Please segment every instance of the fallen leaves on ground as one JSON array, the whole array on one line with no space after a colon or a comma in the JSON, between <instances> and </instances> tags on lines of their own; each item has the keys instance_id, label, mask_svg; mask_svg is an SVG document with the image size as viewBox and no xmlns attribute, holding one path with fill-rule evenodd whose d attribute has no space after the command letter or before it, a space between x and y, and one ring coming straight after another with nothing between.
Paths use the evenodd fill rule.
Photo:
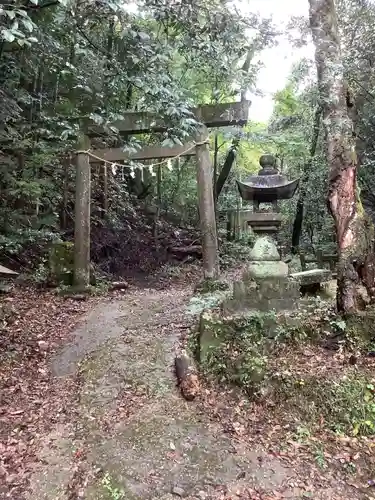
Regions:
<instances>
[{"instance_id":1,"label":"fallen leaves on ground","mask_svg":"<svg viewBox=\"0 0 375 500\"><path fill-rule=\"evenodd\" d=\"M200 402L201 406L212 419L221 423L223 430L231 437L236 454L236 447L246 446L250 449L263 449L270 455L280 460L290 471L290 475L302 479L289 481L284 487L274 492L239 491L237 496L232 494L220 497L224 499L239 498L255 500L286 498L310 498L326 500L341 500L371 498L367 493L371 487L370 482L375 465L375 440L371 437L359 437L338 435L324 427L324 419L303 436L303 424L292 408L273 400L272 393L251 401L239 388L220 387L207 383ZM359 369L365 374L373 376L374 358L361 358L356 368L347 363L347 357L340 352L334 353L318 346L301 347L294 345L279 352L271 362L275 371L290 370L302 379L305 375L321 377L342 377ZM294 488L301 492L296 496L290 496Z\"/></svg>"},{"instance_id":2,"label":"fallen leaves on ground","mask_svg":"<svg viewBox=\"0 0 375 500\"><path fill-rule=\"evenodd\" d=\"M69 334L83 313L94 303L96 299L80 302L59 297L51 292L23 289L2 300L1 306L5 307L5 313L0 320L0 498L22 500L36 457L35 453L41 439L57 422L73 421L78 381L73 378L55 379L50 372L51 358L62 343L69 338ZM220 423L225 433L230 436L234 453L244 446L254 449L262 448L269 456L279 459L290 472L284 485L273 491L254 490L247 485L230 490L226 488L218 489L212 497L216 500L275 500L288 498L310 498L326 500L362 499L373 490L374 450L375 443L371 438L343 437L324 430L324 422L306 437L295 436L300 423L293 412L280 407L270 398L251 402L240 390L207 386L200 401L201 410ZM374 359L360 360L354 368L340 352L332 353L320 347L305 347L282 351L275 362L275 370L292 369L302 378L307 373L313 373L320 377L344 375L349 370L364 370L368 373L373 372ZM109 433L114 421L128 418L131 411L141 408L146 394L125 388L118 398L116 407L103 414L99 425ZM85 449L77 448L72 455L74 471L68 492L72 500L78 497L90 475L90 471L86 470ZM158 334L169 335L182 325L182 344L188 331L182 322L157 327ZM174 443L170 443L168 453L178 459ZM186 278L183 271L180 276L181 281ZM194 272L189 277L192 281L195 277Z\"/></svg>"},{"instance_id":3,"label":"fallen leaves on ground","mask_svg":"<svg viewBox=\"0 0 375 500\"><path fill-rule=\"evenodd\" d=\"M40 436L47 433L53 424L69 416L74 398L76 382L72 379L59 380L52 377L50 366L51 358L85 311L89 308L96 299L80 302L60 297L50 291L42 291L28 288L17 290L0 301L1 308L6 311L0 323L0 498L21 499L27 486L29 477L35 460L35 451Z\"/></svg>"}]
</instances>

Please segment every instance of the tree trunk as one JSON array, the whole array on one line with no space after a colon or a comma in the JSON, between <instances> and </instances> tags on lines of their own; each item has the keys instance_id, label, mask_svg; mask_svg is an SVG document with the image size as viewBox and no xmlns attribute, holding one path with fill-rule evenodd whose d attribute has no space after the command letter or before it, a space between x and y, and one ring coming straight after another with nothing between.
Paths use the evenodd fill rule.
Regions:
<instances>
[{"instance_id":1,"label":"tree trunk","mask_svg":"<svg viewBox=\"0 0 375 500\"><path fill-rule=\"evenodd\" d=\"M357 186L357 161L355 149L355 138L353 132L353 124L348 112L347 99L347 86L344 75L344 71L337 24L337 18L334 0L309 0L310 10L310 24L316 51L315 55L320 95L322 105L327 149L327 159L330 171L329 178L328 206L335 223L339 255L337 302L338 310L345 313L349 313L356 310L358 293L357 289L358 277L355 267L358 260L367 255L369 246L366 236L364 214L359 198Z\"/></svg>"},{"instance_id":2,"label":"tree trunk","mask_svg":"<svg viewBox=\"0 0 375 500\"><path fill-rule=\"evenodd\" d=\"M209 151L208 134L206 127L203 127L197 137L196 153L197 167L198 200L199 206L199 212L201 228L204 278L215 278L218 274L218 250L216 226L212 180L212 169Z\"/></svg>"},{"instance_id":3,"label":"tree trunk","mask_svg":"<svg viewBox=\"0 0 375 500\"><path fill-rule=\"evenodd\" d=\"M245 60L242 68L242 72L243 74L247 74L248 73L250 68L250 64L255 52L254 47L250 47L248 51L247 56ZM241 90L241 96L240 94L241 101L245 101L246 99L246 94L247 90L246 88Z\"/></svg>"},{"instance_id":4,"label":"tree trunk","mask_svg":"<svg viewBox=\"0 0 375 500\"><path fill-rule=\"evenodd\" d=\"M293 226L292 239L292 254L298 253L301 233L302 233L302 229L304 213L304 203L307 190L307 186L309 179L313 161L316 151L319 136L321 115L322 115L322 109L319 105L315 111L313 127L313 132L308 161L306 162L304 166L299 195L296 207L296 213Z\"/></svg>"},{"instance_id":5,"label":"tree trunk","mask_svg":"<svg viewBox=\"0 0 375 500\"><path fill-rule=\"evenodd\" d=\"M84 289L88 287L90 283L90 208L91 172L89 160L89 156L82 151L89 149L90 143L88 137L82 134L78 141L78 150L82 152L77 153L76 180L75 224L74 257L74 283L77 288Z\"/></svg>"},{"instance_id":6,"label":"tree trunk","mask_svg":"<svg viewBox=\"0 0 375 500\"><path fill-rule=\"evenodd\" d=\"M234 138L228 152L223 166L218 177L215 187L215 196L216 202L227 180L233 165L236 157L237 149L239 142L239 138Z\"/></svg>"}]
</instances>

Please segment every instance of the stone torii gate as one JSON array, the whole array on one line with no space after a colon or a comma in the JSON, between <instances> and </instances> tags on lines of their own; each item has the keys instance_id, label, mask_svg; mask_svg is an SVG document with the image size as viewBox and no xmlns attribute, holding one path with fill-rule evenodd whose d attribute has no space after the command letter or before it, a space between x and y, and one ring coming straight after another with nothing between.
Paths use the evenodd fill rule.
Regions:
<instances>
[{"instance_id":1,"label":"stone torii gate","mask_svg":"<svg viewBox=\"0 0 375 500\"><path fill-rule=\"evenodd\" d=\"M93 156L90 156L90 138L104 134L105 130L93 123L89 123L85 132L81 132L78 143L76 170L75 236L75 248L74 281L76 286L83 289L88 287L90 280L90 211L91 189L91 170L90 163L107 162L118 163L131 160L136 161L172 158L179 156L197 156L197 188L202 240L203 268L205 277L215 277L218 267L216 260L217 252L217 241L212 184L212 170L209 149L209 141L208 128L215 128L229 126L243 126L247 123L250 105L250 101L233 102L214 105L202 105L192 110L196 120L202 124L196 135L195 140L181 146L165 147L147 146L135 153L126 153L120 148L97 149L93 151ZM116 128L120 134L131 135L166 131L167 125L161 120L157 119L150 113L127 112L123 120L109 124L109 128Z\"/></svg>"}]
</instances>

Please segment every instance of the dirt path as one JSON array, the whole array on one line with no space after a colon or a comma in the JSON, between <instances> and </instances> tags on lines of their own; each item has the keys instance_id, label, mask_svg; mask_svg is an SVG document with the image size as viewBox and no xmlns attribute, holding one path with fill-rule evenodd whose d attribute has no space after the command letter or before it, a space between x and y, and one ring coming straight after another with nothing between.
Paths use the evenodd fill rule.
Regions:
<instances>
[{"instance_id":1,"label":"dirt path","mask_svg":"<svg viewBox=\"0 0 375 500\"><path fill-rule=\"evenodd\" d=\"M53 360L52 368L56 376L67 380L78 371L79 380L72 418L57 418L55 428L40 442L39 465L32 475L30 499L46 500L101 499L115 500L187 498L221 498L221 491L236 491L244 484L264 491L279 488L284 481L292 479L292 472L285 468L280 461L259 450L240 446L223 433L222 427L209 419L196 403L186 403L178 394L172 369L174 354L180 336L193 320L185 312L192 290L177 287L164 291L150 289L133 291L120 300L108 300L101 303L88 315L86 321L75 332L71 343L67 344ZM286 491L282 498L301 498Z\"/></svg>"}]
</instances>

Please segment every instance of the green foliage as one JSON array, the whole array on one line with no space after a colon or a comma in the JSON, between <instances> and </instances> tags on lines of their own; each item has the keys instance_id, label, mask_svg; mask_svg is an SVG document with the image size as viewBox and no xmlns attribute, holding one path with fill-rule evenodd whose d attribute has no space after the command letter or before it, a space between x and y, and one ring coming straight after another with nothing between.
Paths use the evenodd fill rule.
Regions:
<instances>
[{"instance_id":1,"label":"green foliage","mask_svg":"<svg viewBox=\"0 0 375 500\"><path fill-rule=\"evenodd\" d=\"M251 250L255 241L255 238L253 234L250 234L243 237L238 241L229 241L225 240L221 243L219 251L220 267L223 269L225 269L238 266L249 261L250 255Z\"/></svg>"},{"instance_id":2,"label":"green foliage","mask_svg":"<svg viewBox=\"0 0 375 500\"><path fill-rule=\"evenodd\" d=\"M169 219L179 224L188 225L195 225L198 221L197 196L196 171L195 159L191 160L178 160L171 170L163 169L161 189L162 195L162 212L168 214Z\"/></svg>"},{"instance_id":3,"label":"green foliage","mask_svg":"<svg viewBox=\"0 0 375 500\"><path fill-rule=\"evenodd\" d=\"M32 43L37 42L37 39L32 35L36 27L29 14L22 3L17 1L7 3L4 8L0 8L0 35L3 42L7 42L10 44L16 44L20 47L30 47ZM31 4L38 5L38 0L33 0Z\"/></svg>"},{"instance_id":4,"label":"green foliage","mask_svg":"<svg viewBox=\"0 0 375 500\"><path fill-rule=\"evenodd\" d=\"M295 65L291 73L289 80L284 89L274 95L275 105L269 128L274 145L273 150L279 158L282 168L289 178L301 177L301 188L305 190L304 203L304 216L303 220L301 246L311 249L331 243L334 231L333 224L326 207L326 194L328 177L325 156L323 136L322 131L319 136L318 146L310 168L307 173L304 169L310 157L312 130L315 110L318 102L316 83L311 77L311 65L306 65L303 60L301 64ZM280 233L281 242L289 247L291 243L291 230L296 211L297 195L293 201L282 205L283 222Z\"/></svg>"},{"instance_id":5,"label":"green foliage","mask_svg":"<svg viewBox=\"0 0 375 500\"><path fill-rule=\"evenodd\" d=\"M276 93L274 98L275 102L274 113L276 116L280 116L284 118L289 117L295 117L299 111L300 104L296 95L293 83L289 82L284 88Z\"/></svg>"},{"instance_id":6,"label":"green foliage","mask_svg":"<svg viewBox=\"0 0 375 500\"><path fill-rule=\"evenodd\" d=\"M327 464L326 459L324 454L324 450L322 446L317 445L316 444L314 448L315 459L317 464L320 469L324 469L327 468Z\"/></svg>"},{"instance_id":7,"label":"green foliage","mask_svg":"<svg viewBox=\"0 0 375 500\"><path fill-rule=\"evenodd\" d=\"M267 132L267 124L254 122L250 121L239 136L243 135L243 140L240 142L238 154L236 160L238 170L240 174L245 175L254 174L260 169L259 160L261 155L273 150L273 146L272 141Z\"/></svg>"},{"instance_id":8,"label":"green foliage","mask_svg":"<svg viewBox=\"0 0 375 500\"><path fill-rule=\"evenodd\" d=\"M292 344L297 345L303 342L309 341L315 338L319 335L319 331L315 331L309 327L308 323L302 319L300 323L298 320L295 323L287 324L284 322L280 322L275 329L275 333L274 340L277 342L281 342L285 344Z\"/></svg>"},{"instance_id":9,"label":"green foliage","mask_svg":"<svg viewBox=\"0 0 375 500\"><path fill-rule=\"evenodd\" d=\"M46 230L24 229L18 229L20 230L15 230L5 235L0 235L0 253L14 255L18 254L23 250L29 249L34 246L35 252L38 253L41 248L45 248L49 243L56 238L56 233Z\"/></svg>"},{"instance_id":10,"label":"green foliage","mask_svg":"<svg viewBox=\"0 0 375 500\"><path fill-rule=\"evenodd\" d=\"M125 498L125 494L124 490L120 488L115 485L113 479L110 474L106 472L103 477L101 481L101 484L103 488L108 496L108 500L121 500Z\"/></svg>"},{"instance_id":11,"label":"green foliage","mask_svg":"<svg viewBox=\"0 0 375 500\"><path fill-rule=\"evenodd\" d=\"M43 259L38 265L37 267L32 275L32 280L35 284L40 286L44 286L48 283L50 276L50 271L47 260Z\"/></svg>"},{"instance_id":12,"label":"green foliage","mask_svg":"<svg viewBox=\"0 0 375 500\"><path fill-rule=\"evenodd\" d=\"M335 329L340 332L345 332L346 328L346 324L345 320L338 318L330 321L330 325Z\"/></svg>"},{"instance_id":13,"label":"green foliage","mask_svg":"<svg viewBox=\"0 0 375 500\"><path fill-rule=\"evenodd\" d=\"M359 163L359 179L362 203L366 211L375 221L375 196L374 156L375 146L373 133L374 119L374 67L371 60L375 45L373 25L375 18L375 6L371 1L355 2L348 0L337 0L336 5L339 22L339 30L345 73L354 107L349 110L358 140L356 144ZM302 60L293 67L289 80L283 89L275 94L275 105L269 128L274 144L273 151L277 153L282 160L286 171L292 177L301 175L309 153L311 143L313 116L317 103L317 95L315 63L313 59ZM307 174L308 179L302 179L302 187L306 192L304 207L304 220L301 244L305 247L324 246L336 247L332 237L334 230L333 223L327 211L326 202L328 170L325 159L325 144L322 124L321 132L314 160ZM284 223L281 235L283 242L290 243L290 230L296 209L292 202L287 207L283 207ZM289 28L295 32L295 26L299 27L301 34L300 40L296 41L297 45L305 45L309 28L307 19L293 19Z\"/></svg>"},{"instance_id":14,"label":"green foliage","mask_svg":"<svg viewBox=\"0 0 375 500\"><path fill-rule=\"evenodd\" d=\"M291 374L280 374L278 382L278 386L276 390L277 396L282 402L295 410L303 422L314 425L323 417L326 426L335 432L355 435L375 435L375 410L374 387L367 378L357 374L351 374L338 379L310 376L296 378Z\"/></svg>"},{"instance_id":15,"label":"green foliage","mask_svg":"<svg viewBox=\"0 0 375 500\"><path fill-rule=\"evenodd\" d=\"M106 0L98 2L80 2L33 0L27 3L16 0L0 7L0 96L2 101L0 139L0 232L2 236L0 248L6 256L23 253L28 240L19 235L36 230L29 242L41 248L45 232L73 231L75 174L73 152L78 131L90 119L107 131L93 147L119 145L130 151L148 144L160 143L166 145L181 144L196 131L197 122L189 109L199 103L216 103L234 100L239 91L253 86L259 65L251 62L249 72L241 69L248 52L255 53L272 42L272 25L254 15L242 15L225 2L215 1L208 6L196 1L185 4L152 0L136 2L131 10L118 0ZM156 179L142 180L141 192L136 192L126 169L110 175L108 191L109 211L103 216L102 186L98 173L93 169L92 219L94 228L109 226L123 228L124 220L133 210L132 194L143 197L148 203L155 201ZM161 189L160 209L177 223L187 225L197 223L196 175L194 162L181 162L169 172L164 168ZM109 122L121 119L125 110L154 112L157 118L163 118L168 126L164 133L145 134L120 140L114 127L109 127ZM229 142L236 132L232 130L223 140L223 145ZM223 146L218 159L221 165L226 154ZM249 27L254 35L250 42L248 36Z\"/></svg>"}]
</instances>

